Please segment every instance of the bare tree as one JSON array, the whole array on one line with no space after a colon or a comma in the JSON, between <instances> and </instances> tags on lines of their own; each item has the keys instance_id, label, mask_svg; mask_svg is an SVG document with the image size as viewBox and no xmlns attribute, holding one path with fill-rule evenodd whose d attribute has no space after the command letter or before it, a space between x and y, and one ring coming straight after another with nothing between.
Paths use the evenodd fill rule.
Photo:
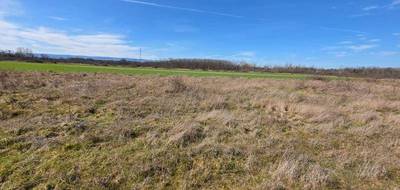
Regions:
<instances>
[{"instance_id":1,"label":"bare tree","mask_svg":"<svg viewBox=\"0 0 400 190\"><path fill-rule=\"evenodd\" d=\"M34 57L33 54L32 50L28 48L19 47L21 48L17 48L16 53L14 53L18 56L25 57Z\"/></svg>"}]
</instances>

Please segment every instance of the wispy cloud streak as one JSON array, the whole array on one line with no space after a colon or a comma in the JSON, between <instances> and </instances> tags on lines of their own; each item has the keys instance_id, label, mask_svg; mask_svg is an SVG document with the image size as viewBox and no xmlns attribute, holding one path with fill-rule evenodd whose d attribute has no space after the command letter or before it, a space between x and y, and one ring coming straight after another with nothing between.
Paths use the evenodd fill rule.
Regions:
<instances>
[{"instance_id":1,"label":"wispy cloud streak","mask_svg":"<svg viewBox=\"0 0 400 190\"><path fill-rule=\"evenodd\" d=\"M379 8L379 6L367 6L369 7L364 7L363 10L366 11L374 10Z\"/></svg>"},{"instance_id":2,"label":"wispy cloud streak","mask_svg":"<svg viewBox=\"0 0 400 190\"><path fill-rule=\"evenodd\" d=\"M49 16L51 17L47 17L53 20L60 21L67 21L68 19L62 17L54 16Z\"/></svg>"},{"instance_id":3,"label":"wispy cloud streak","mask_svg":"<svg viewBox=\"0 0 400 190\"><path fill-rule=\"evenodd\" d=\"M244 18L243 16L231 14L227 13L210 11L198 9L182 7L173 6L169 5L155 3L143 1L131 0L120 0L122 1L130 3L138 4L146 6L149 6L162 8L179 10L184 11L199 13L206 14L222 16L234 18Z\"/></svg>"},{"instance_id":4,"label":"wispy cloud streak","mask_svg":"<svg viewBox=\"0 0 400 190\"><path fill-rule=\"evenodd\" d=\"M365 11L369 12L369 11L381 9L392 9L396 8L400 6L400 0L393 0L392 3L381 6L376 6L376 5L365 7L361 10Z\"/></svg>"},{"instance_id":5,"label":"wispy cloud streak","mask_svg":"<svg viewBox=\"0 0 400 190\"><path fill-rule=\"evenodd\" d=\"M391 5L394 6L400 5L400 0L394 0Z\"/></svg>"},{"instance_id":6,"label":"wispy cloud streak","mask_svg":"<svg viewBox=\"0 0 400 190\"><path fill-rule=\"evenodd\" d=\"M349 29L339 28L324 27L320 27L320 29L325 30L331 31L342 32L352 33L359 34L364 34L366 33L361 31Z\"/></svg>"}]
</instances>

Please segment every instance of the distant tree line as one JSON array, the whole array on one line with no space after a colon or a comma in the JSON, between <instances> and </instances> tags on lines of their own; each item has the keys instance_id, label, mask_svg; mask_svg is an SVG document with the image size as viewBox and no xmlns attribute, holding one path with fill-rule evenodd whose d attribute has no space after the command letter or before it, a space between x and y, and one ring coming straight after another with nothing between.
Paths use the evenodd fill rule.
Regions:
<instances>
[{"instance_id":1,"label":"distant tree line","mask_svg":"<svg viewBox=\"0 0 400 190\"><path fill-rule=\"evenodd\" d=\"M24 61L36 63L68 63L72 64L76 63L89 64L103 66L112 66L143 67L164 68L171 69L175 68L188 69L197 69L206 70L248 72L262 72L285 73L307 74L318 75L344 76L349 77L387 78L393 78L400 79L400 68L376 68L372 67L333 69L326 69L307 67L289 65L285 66L266 66L262 67L252 64L244 62L239 63L225 60L203 59L178 59L156 60L128 60L124 59L118 60L99 60L87 58L52 58L48 55L44 54L38 55L33 53L30 49L24 48L19 48L15 51L0 51L0 61L12 60L15 61Z\"/></svg>"},{"instance_id":2,"label":"distant tree line","mask_svg":"<svg viewBox=\"0 0 400 190\"><path fill-rule=\"evenodd\" d=\"M340 76L347 77L359 77L370 78L383 79L385 78L400 79L400 68L390 68L368 67L351 68L331 69L325 69L309 67L305 67L288 65L288 66L269 67L267 66L262 69L266 72L285 73L307 74L318 75Z\"/></svg>"},{"instance_id":3,"label":"distant tree line","mask_svg":"<svg viewBox=\"0 0 400 190\"><path fill-rule=\"evenodd\" d=\"M0 60L14 60L41 63L49 62L54 63L79 63L96 65L107 66L113 65L135 67L171 68L192 69L210 70L233 71L261 71L261 68L255 66L255 65L243 62L241 63L236 63L229 61L224 60L204 59L178 59L156 60L129 60L125 59L115 60L100 60L88 58L51 58L51 56L44 54L38 55L34 54L28 49L22 48L18 48L17 51L0 51Z\"/></svg>"}]
</instances>

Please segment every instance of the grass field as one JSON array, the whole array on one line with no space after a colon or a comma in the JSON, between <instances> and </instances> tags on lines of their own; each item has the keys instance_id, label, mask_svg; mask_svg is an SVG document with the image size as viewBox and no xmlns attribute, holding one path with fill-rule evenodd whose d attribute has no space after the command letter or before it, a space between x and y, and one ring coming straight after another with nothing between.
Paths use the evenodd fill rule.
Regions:
<instances>
[{"instance_id":1,"label":"grass field","mask_svg":"<svg viewBox=\"0 0 400 190\"><path fill-rule=\"evenodd\" d=\"M0 189L246 189L398 189L400 185L400 80L283 80L216 77L168 77L128 75L0 71ZM72 65L58 68L68 70L82 68ZM32 64L23 64L25 70L33 70L27 66L43 69Z\"/></svg>"},{"instance_id":2,"label":"grass field","mask_svg":"<svg viewBox=\"0 0 400 190\"><path fill-rule=\"evenodd\" d=\"M246 73L244 72L233 72L211 71L192 70L180 69L137 68L128 67L108 66L98 66L78 64L48 64L20 62L9 61L5 62L0 62L0 70L7 71L29 71L48 72L69 73L73 72L92 73L110 73L115 74L138 75L146 75L169 76L179 76L210 77L232 77L255 78L263 78L286 79L304 79L312 77L311 75L298 74L278 73L273 73L251 72ZM337 77L327 77L333 79Z\"/></svg>"}]
</instances>

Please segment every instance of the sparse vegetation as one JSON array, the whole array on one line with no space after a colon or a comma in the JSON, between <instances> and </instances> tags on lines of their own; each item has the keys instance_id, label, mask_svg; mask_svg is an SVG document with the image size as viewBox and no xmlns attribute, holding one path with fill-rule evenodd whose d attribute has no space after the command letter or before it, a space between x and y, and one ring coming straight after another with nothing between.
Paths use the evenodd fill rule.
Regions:
<instances>
[{"instance_id":1,"label":"sparse vegetation","mask_svg":"<svg viewBox=\"0 0 400 190\"><path fill-rule=\"evenodd\" d=\"M0 71L0 189L225 189L397 189L400 184L400 80L321 80L272 80L268 79L167 77L114 75L108 74L10 72Z\"/></svg>"}]
</instances>

